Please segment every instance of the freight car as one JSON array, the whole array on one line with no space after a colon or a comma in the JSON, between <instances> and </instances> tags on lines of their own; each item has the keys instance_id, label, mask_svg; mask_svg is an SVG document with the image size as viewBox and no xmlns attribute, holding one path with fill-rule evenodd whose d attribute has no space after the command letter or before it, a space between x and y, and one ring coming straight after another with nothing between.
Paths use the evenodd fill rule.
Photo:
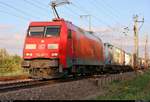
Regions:
<instances>
[{"instance_id":1,"label":"freight car","mask_svg":"<svg viewBox=\"0 0 150 102\"><path fill-rule=\"evenodd\" d=\"M128 66L133 66L133 57L130 53L126 53L125 51L125 65Z\"/></svg>"},{"instance_id":2,"label":"freight car","mask_svg":"<svg viewBox=\"0 0 150 102\"><path fill-rule=\"evenodd\" d=\"M21 66L29 70L30 76L32 78L54 78L71 75L82 74L82 75L86 74L90 74L96 72L100 72L103 68L104 60L103 43L100 38L97 38L93 33L85 31L71 23L71 22L66 21L63 19L55 19L51 22L32 22L29 26L27 34L25 41L23 55L24 60Z\"/></svg>"},{"instance_id":3,"label":"freight car","mask_svg":"<svg viewBox=\"0 0 150 102\"><path fill-rule=\"evenodd\" d=\"M103 70L105 71L103 72L108 72L112 73L116 72L116 73L120 72L133 71L132 64L132 55L131 55L128 53L127 53L123 50L114 46L113 45L108 43L104 43L105 60L105 64Z\"/></svg>"}]
</instances>

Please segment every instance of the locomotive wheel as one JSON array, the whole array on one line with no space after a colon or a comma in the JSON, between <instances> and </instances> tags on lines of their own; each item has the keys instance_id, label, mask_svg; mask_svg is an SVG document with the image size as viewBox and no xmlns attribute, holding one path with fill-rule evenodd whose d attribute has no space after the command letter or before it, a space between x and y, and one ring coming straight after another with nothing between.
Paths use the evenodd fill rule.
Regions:
<instances>
[{"instance_id":1,"label":"locomotive wheel","mask_svg":"<svg viewBox=\"0 0 150 102\"><path fill-rule=\"evenodd\" d=\"M69 74L69 71L68 70L64 70L64 74L63 74L62 78L67 79Z\"/></svg>"},{"instance_id":2,"label":"locomotive wheel","mask_svg":"<svg viewBox=\"0 0 150 102\"><path fill-rule=\"evenodd\" d=\"M52 79L54 77L58 77L55 75L57 71L56 69L58 68L32 68L30 69L29 70L30 78L39 79Z\"/></svg>"}]
</instances>

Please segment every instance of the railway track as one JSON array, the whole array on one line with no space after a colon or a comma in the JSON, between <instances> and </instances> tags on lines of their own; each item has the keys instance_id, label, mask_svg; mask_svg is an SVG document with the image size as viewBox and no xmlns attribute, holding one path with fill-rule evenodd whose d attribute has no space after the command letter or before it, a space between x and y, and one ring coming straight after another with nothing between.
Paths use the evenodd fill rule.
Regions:
<instances>
[{"instance_id":1,"label":"railway track","mask_svg":"<svg viewBox=\"0 0 150 102\"><path fill-rule=\"evenodd\" d=\"M80 78L75 79L71 78L67 79L58 79L44 80L31 80L33 79L25 81L21 81L15 82L16 81L12 82L6 82L2 84L0 84L0 93L8 92L11 91L15 91L21 89L31 88L38 87L42 86L55 84L65 82L75 81L83 79L83 76L82 78L78 79ZM88 77L89 76L85 77L88 78Z\"/></svg>"},{"instance_id":2,"label":"railway track","mask_svg":"<svg viewBox=\"0 0 150 102\"><path fill-rule=\"evenodd\" d=\"M68 79L57 79L53 80L55 79L51 80L34 80L22 81L14 83L9 83L9 82L4 84L0 84L0 93L8 92L13 91L19 90L22 89L31 88L38 87L42 86L55 84L67 82L76 81L86 79L102 79L106 78L106 79L110 77L120 77L121 74L117 74L116 76L116 74L112 75L111 74L109 75L99 75L87 76L79 77L75 78L75 79L71 77ZM132 73L131 72L129 73L123 73L124 76L130 76L128 75Z\"/></svg>"},{"instance_id":3,"label":"railway track","mask_svg":"<svg viewBox=\"0 0 150 102\"><path fill-rule=\"evenodd\" d=\"M31 80L29 81L25 81L21 82L11 83L0 84L0 93L8 92L11 91L15 91L20 89L31 88L40 86L50 84L56 82L52 80L50 81L35 80Z\"/></svg>"}]
</instances>

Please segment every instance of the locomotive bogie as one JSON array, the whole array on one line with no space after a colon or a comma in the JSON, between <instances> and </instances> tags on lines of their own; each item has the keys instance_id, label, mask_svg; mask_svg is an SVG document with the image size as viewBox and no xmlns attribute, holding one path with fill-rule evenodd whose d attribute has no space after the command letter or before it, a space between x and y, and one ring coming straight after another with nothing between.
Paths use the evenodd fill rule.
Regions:
<instances>
[{"instance_id":1,"label":"locomotive bogie","mask_svg":"<svg viewBox=\"0 0 150 102\"><path fill-rule=\"evenodd\" d=\"M44 68L57 67L59 66L59 60L57 59L35 59L31 60L26 60L28 61L24 60L23 65L27 67L27 68L31 67L32 68Z\"/></svg>"}]
</instances>

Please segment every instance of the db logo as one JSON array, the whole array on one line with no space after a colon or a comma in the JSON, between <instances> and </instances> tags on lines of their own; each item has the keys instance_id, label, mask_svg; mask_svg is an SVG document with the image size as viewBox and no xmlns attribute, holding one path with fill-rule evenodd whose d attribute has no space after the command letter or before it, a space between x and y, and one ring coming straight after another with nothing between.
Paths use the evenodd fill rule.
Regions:
<instances>
[{"instance_id":1,"label":"db logo","mask_svg":"<svg viewBox=\"0 0 150 102\"><path fill-rule=\"evenodd\" d=\"M40 44L38 47L38 49L45 49L46 45L44 44Z\"/></svg>"}]
</instances>

